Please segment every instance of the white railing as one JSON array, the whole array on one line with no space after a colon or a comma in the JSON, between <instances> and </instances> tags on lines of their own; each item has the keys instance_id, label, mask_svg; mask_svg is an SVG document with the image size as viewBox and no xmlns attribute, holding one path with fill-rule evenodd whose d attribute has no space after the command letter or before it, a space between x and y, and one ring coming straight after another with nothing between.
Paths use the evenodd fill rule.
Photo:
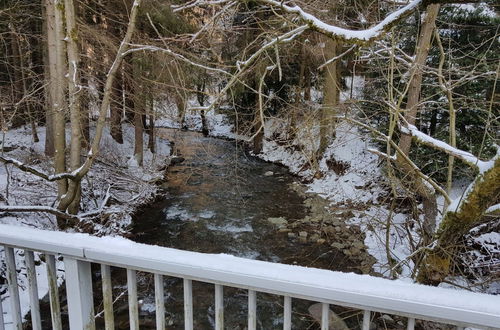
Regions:
<instances>
[{"instance_id":1,"label":"white railing","mask_svg":"<svg viewBox=\"0 0 500 330\"><path fill-rule=\"evenodd\" d=\"M163 275L182 278L184 286L184 317L185 329L193 329L192 280L215 284L215 328L219 330L224 328L223 286L248 289L248 329L256 329L256 291L284 296L284 308L283 319L284 329L291 329L292 298L299 298L322 303L322 330L329 329L329 304L360 309L363 313L362 330L369 330L370 319L374 312L386 313L408 317L407 328L413 329L416 319L436 321L463 327L468 326L491 329L500 327L500 297L496 296L449 289L430 287L366 276L245 259L226 255L203 254L135 243L122 238L99 238L86 235L46 231L0 224L0 244L5 246L11 317L15 329L22 329L22 320L17 283L16 260L15 249L24 249L31 304L31 321L34 329L41 329L33 251L45 253L48 272L52 325L53 329L61 329L60 309L57 292L55 256L61 256L64 262L70 329L95 329L91 271L91 263L101 264L105 328L114 329L113 306L110 266L127 268L127 279L130 329L139 329L136 270L154 273L157 329L165 329L165 313ZM4 329L2 312L0 318L0 330Z\"/></svg>"}]
</instances>

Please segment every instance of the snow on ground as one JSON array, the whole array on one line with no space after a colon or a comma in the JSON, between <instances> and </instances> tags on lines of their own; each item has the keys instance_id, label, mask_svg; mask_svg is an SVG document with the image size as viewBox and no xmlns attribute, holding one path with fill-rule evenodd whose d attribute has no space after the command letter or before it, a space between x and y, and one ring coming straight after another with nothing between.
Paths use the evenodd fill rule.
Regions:
<instances>
[{"instance_id":1,"label":"snow on ground","mask_svg":"<svg viewBox=\"0 0 500 330\"><path fill-rule=\"evenodd\" d=\"M148 135L144 135L144 167L139 167L133 163L134 137L134 128L129 125L123 125L124 144L120 145L112 139L106 127L101 144L100 154L95 164L82 183L83 195L81 206L83 212L99 209L108 192L111 197L102 217L95 222L82 224L80 230L90 231L99 235L117 235L126 233L131 222L131 214L141 205L153 199L158 193L158 187L153 181L163 177L163 172L158 170L167 164L170 149L168 141L156 138L156 154L152 154L147 148ZM33 175L24 172L12 166L0 164L0 203L11 205L38 205L53 206L57 197L56 183L51 183ZM26 126L16 129L4 132L1 142L6 151L6 155L38 168L47 173L52 173L51 161L44 156L45 127L37 127L40 142L34 142L30 131ZM57 230L57 225L54 217L43 213L0 213L0 223L29 227ZM23 315L30 309L27 289L26 269L22 257L23 251L15 249L18 269L22 270L18 277ZM43 297L48 291L45 262L36 267L39 280L39 296ZM4 312L8 312L10 308L7 297L8 293L1 290ZM62 284L63 264L58 261L59 280ZM3 257L0 266L0 272L5 275L5 266ZM69 130L67 130L67 141L69 141Z\"/></svg>"}]
</instances>

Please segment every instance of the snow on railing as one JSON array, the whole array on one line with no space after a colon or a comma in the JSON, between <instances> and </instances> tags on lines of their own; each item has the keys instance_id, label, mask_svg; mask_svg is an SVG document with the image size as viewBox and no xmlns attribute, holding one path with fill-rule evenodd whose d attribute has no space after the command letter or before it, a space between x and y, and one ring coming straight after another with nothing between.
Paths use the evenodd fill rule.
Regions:
<instances>
[{"instance_id":1,"label":"snow on railing","mask_svg":"<svg viewBox=\"0 0 500 330\"><path fill-rule=\"evenodd\" d=\"M413 330L416 319L437 321L462 327L471 326L489 329L500 326L500 299L496 296L457 290L424 286L400 281L395 281L363 275L349 274L324 270L245 259L226 255L204 254L136 243L123 238L113 237L93 237L88 235L48 231L0 224L0 244L4 246L9 294L10 318L15 329L22 329L22 318L18 291L15 250L24 249L31 304L31 321L33 329L41 329L40 312L38 302L37 279L33 252L43 253L47 264L52 325L53 329L62 329L57 285L55 257L63 259L64 263L70 329L95 329L91 268L91 263L101 264L105 328L114 329L113 301L110 266L127 268L127 279L130 329L139 329L136 271L154 273L157 329L165 329L165 314L163 276L183 278L184 289L184 317L185 329L193 329L193 307L192 280L215 284L215 329L224 329L223 286L232 287L248 290L248 330L256 329L257 311L256 307L257 291L284 296L284 310L283 319L284 329L292 329L292 298L304 299L322 303L322 330L329 329L329 305L336 305L363 310L362 330L369 330L371 316L376 312L398 315L408 318L407 327ZM2 306L0 303L0 330L4 329Z\"/></svg>"}]
</instances>

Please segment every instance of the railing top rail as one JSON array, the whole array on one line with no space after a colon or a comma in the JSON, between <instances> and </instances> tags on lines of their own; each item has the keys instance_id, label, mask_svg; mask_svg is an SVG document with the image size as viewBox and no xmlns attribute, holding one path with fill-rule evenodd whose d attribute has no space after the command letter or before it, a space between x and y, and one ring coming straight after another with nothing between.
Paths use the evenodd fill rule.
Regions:
<instances>
[{"instance_id":1,"label":"railing top rail","mask_svg":"<svg viewBox=\"0 0 500 330\"><path fill-rule=\"evenodd\" d=\"M500 327L500 297L491 295L419 285L402 281L394 281L368 276L253 260L220 254L206 254L142 244L118 237L93 237L88 235L49 231L0 224L0 244L74 257L94 262L158 273L208 282L301 298L364 309L433 320L442 320L450 323L492 327Z\"/></svg>"}]
</instances>

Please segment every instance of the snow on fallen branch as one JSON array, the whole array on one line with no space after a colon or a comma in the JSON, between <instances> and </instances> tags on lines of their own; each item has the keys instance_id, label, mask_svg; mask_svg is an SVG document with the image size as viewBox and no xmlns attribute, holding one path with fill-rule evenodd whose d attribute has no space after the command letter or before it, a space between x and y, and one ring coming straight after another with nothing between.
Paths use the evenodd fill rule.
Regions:
<instances>
[{"instance_id":1,"label":"snow on fallen branch","mask_svg":"<svg viewBox=\"0 0 500 330\"><path fill-rule=\"evenodd\" d=\"M25 164L13 158L2 156L0 156L0 162L3 162L5 164L11 164L23 171L27 172L51 182L63 179L67 179L74 180L76 179L76 174L72 172L73 173L61 173L53 175L49 175L31 166Z\"/></svg>"},{"instance_id":2,"label":"snow on fallen branch","mask_svg":"<svg viewBox=\"0 0 500 330\"><path fill-rule=\"evenodd\" d=\"M405 126L401 126L400 130L403 134L407 134L412 136L418 140L421 143L442 151L459 159L471 166L479 169L480 173L484 173L494 165L494 160L487 161L483 161L478 158L472 154L466 151L461 150L457 148L453 147L445 142L434 138L424 133L419 130L413 125L408 124Z\"/></svg>"},{"instance_id":3,"label":"snow on fallen branch","mask_svg":"<svg viewBox=\"0 0 500 330\"><path fill-rule=\"evenodd\" d=\"M499 214L500 216L500 203L495 205L494 205L488 208L485 212L485 214L490 215L495 215Z\"/></svg>"},{"instance_id":4,"label":"snow on fallen branch","mask_svg":"<svg viewBox=\"0 0 500 330\"><path fill-rule=\"evenodd\" d=\"M354 42L358 41L365 42L369 42L378 38L391 27L416 9L422 2L422 0L414 0L401 8L390 14L383 20L371 28L363 30L352 30L334 26L322 21L313 15L306 12L300 7L296 5L294 6L285 5L282 1L272 0L257 0L258 2L270 5L279 8L285 12L298 15L301 19L307 23L309 27L327 35L334 36L348 42Z\"/></svg>"}]
</instances>

